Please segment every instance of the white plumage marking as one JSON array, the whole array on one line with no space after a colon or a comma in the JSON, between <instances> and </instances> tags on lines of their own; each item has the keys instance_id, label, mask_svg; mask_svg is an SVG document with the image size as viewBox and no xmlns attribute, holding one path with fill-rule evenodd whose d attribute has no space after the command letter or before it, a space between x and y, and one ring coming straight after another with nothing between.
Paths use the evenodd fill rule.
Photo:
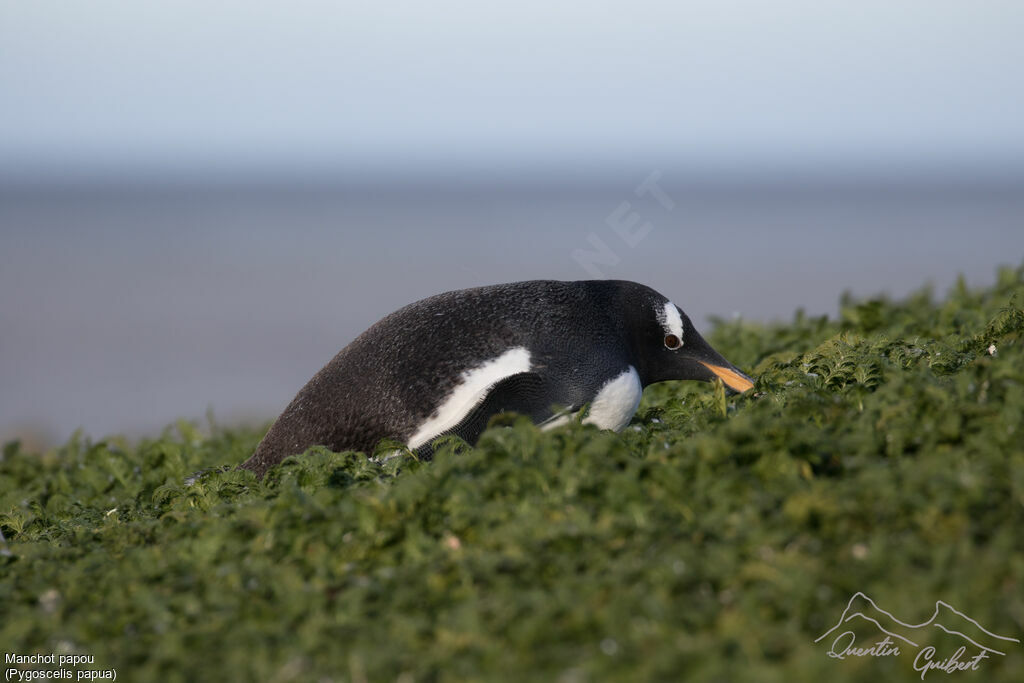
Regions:
<instances>
[{"instance_id":1,"label":"white plumage marking","mask_svg":"<svg viewBox=\"0 0 1024 683\"><path fill-rule=\"evenodd\" d=\"M627 370L604 384L598 392L591 404L589 412L583 422L593 424L600 428L619 431L627 425L639 406L643 389L637 370L630 365Z\"/></svg>"},{"instance_id":2,"label":"white plumage marking","mask_svg":"<svg viewBox=\"0 0 1024 683\"><path fill-rule=\"evenodd\" d=\"M569 423L572 419L572 415L570 411L563 411L543 421L537 425L542 431L562 426Z\"/></svg>"},{"instance_id":3,"label":"white plumage marking","mask_svg":"<svg viewBox=\"0 0 1024 683\"><path fill-rule=\"evenodd\" d=\"M444 401L424 423L420 425L408 441L408 446L414 449L459 424L486 394L494 384L512 375L530 371L530 352L525 347L515 347L493 359L462 373L461 380Z\"/></svg>"},{"instance_id":4,"label":"white plumage marking","mask_svg":"<svg viewBox=\"0 0 1024 683\"><path fill-rule=\"evenodd\" d=\"M683 340L683 323L677 307L670 301L664 304L662 311L660 311L658 317L667 335L672 334Z\"/></svg>"}]
</instances>

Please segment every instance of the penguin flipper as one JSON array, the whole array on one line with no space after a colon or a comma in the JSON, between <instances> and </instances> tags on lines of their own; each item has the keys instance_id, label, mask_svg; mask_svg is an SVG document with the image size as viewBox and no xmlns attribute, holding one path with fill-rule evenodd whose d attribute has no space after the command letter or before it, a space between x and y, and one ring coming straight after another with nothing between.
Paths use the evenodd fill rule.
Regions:
<instances>
[{"instance_id":1,"label":"penguin flipper","mask_svg":"<svg viewBox=\"0 0 1024 683\"><path fill-rule=\"evenodd\" d=\"M550 383L542 376L533 372L524 372L511 375L493 384L479 401L458 424L434 437L427 443L417 449L418 454L429 458L432 454L431 442L441 436L454 434L473 445L486 428L491 417L500 413L513 412L529 417L533 422L539 424L547 420L558 416L550 399Z\"/></svg>"}]
</instances>

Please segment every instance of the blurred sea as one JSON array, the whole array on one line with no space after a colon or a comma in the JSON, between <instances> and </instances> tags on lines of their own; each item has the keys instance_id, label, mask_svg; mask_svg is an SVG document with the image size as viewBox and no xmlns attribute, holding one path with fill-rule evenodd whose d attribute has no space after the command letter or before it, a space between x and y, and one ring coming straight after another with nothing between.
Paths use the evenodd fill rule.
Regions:
<instances>
[{"instance_id":1,"label":"blurred sea","mask_svg":"<svg viewBox=\"0 0 1024 683\"><path fill-rule=\"evenodd\" d=\"M151 434L180 417L201 419L209 408L220 422L272 419L311 375L352 338L382 316L411 301L449 289L532 278L583 279L595 275L643 281L671 297L703 328L709 315L765 320L790 318L799 307L812 314L835 314L840 293L903 295L931 282L940 296L962 273L972 286L992 283L998 264L1019 265L1024 259L1024 183L676 183L660 182L663 193L636 191L643 177L626 182L565 185L552 189L520 182L505 185L383 182L375 184L128 185L124 186L0 187L0 441L25 435L45 444L63 440L78 426L96 438L110 433Z\"/></svg>"}]
</instances>

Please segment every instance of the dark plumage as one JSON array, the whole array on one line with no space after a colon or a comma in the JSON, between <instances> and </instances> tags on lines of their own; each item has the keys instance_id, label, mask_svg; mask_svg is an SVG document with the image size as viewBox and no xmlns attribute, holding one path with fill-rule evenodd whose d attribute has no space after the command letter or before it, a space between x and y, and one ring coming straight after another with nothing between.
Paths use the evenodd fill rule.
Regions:
<instances>
[{"instance_id":1,"label":"dark plumage","mask_svg":"<svg viewBox=\"0 0 1024 683\"><path fill-rule=\"evenodd\" d=\"M473 443L494 413L513 410L540 422L594 401L590 412L603 411L593 421L601 426L621 428L635 410L640 386L668 379L711 379L718 375L735 390L746 390L753 383L712 349L695 330L687 317L664 297L646 286L624 281L529 281L447 292L411 304L383 318L345 347L301 389L242 467L262 475L273 465L316 444L335 450L371 450L383 437L399 440L428 453L430 438L453 432ZM672 332L681 324L680 347L670 348Z\"/></svg>"}]
</instances>

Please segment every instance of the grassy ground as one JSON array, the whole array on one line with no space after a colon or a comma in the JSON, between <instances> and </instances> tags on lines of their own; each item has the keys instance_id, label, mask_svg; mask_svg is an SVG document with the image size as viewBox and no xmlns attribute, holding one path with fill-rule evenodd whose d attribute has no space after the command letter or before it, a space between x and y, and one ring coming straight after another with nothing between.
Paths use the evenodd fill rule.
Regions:
<instances>
[{"instance_id":1,"label":"grassy ground","mask_svg":"<svg viewBox=\"0 0 1024 683\"><path fill-rule=\"evenodd\" d=\"M0 560L0 648L6 653L79 653L95 657L88 669L116 669L119 680L402 680L723 680L920 680L913 656L830 658L829 641L813 642L835 623L856 590L907 623L927 620L937 600L945 600L994 633L1024 638L1024 267L1000 272L996 286L977 293L958 286L940 303L923 293L902 301L845 301L839 321L798 315L786 325L719 322L709 338L724 355L759 378L755 394L727 397L720 386L672 382L650 388L632 424L621 436L578 425L543 433L523 421L489 430L476 448L449 441L430 464L404 457L378 464L361 455L315 450L286 462L260 483L248 472L210 473L189 487L183 479L200 468L241 462L252 452L261 434L216 428L209 437L185 423L139 445L79 438L50 453L28 453L9 443L0 462L0 526L10 545ZM1024 680L1024 644L1001 641L1004 653L980 662L980 672L929 672L925 679ZM879 639L861 628L858 646ZM956 648L949 642L937 642L938 657Z\"/></svg>"}]
</instances>

